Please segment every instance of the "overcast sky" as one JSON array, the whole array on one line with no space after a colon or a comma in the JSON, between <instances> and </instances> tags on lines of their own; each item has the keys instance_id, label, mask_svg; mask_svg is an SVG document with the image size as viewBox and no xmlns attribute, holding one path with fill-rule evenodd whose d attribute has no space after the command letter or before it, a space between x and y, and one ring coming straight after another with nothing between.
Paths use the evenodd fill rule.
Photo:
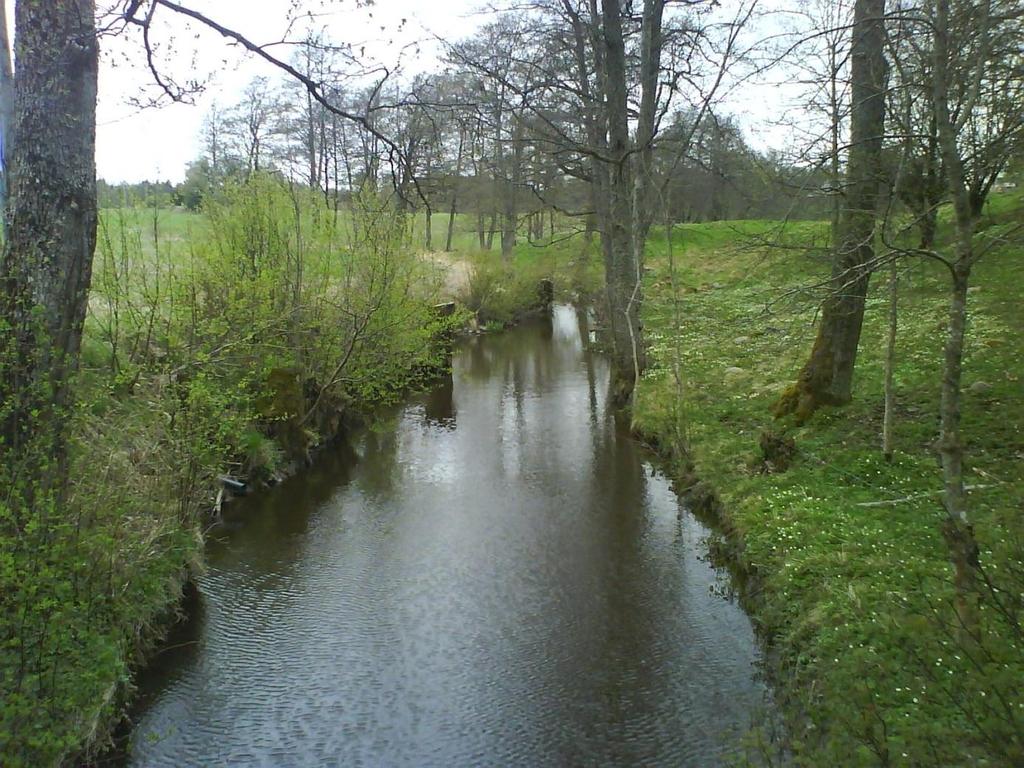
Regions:
<instances>
[{"instance_id":1,"label":"overcast sky","mask_svg":"<svg viewBox=\"0 0 1024 768\"><path fill-rule=\"evenodd\" d=\"M217 35L161 8L162 23L154 30L153 39L159 41L158 66L163 74L181 82L195 78L206 84L193 103L141 108L134 103L156 95L153 77L146 67L143 48L134 34L103 38L98 113L97 175L111 182L150 180L182 181L187 164L199 156L199 134L202 121L213 103L230 104L255 75L277 78L281 75L270 65L252 58ZM279 42L287 26L289 9L295 5L320 11L315 23L332 40L365 45L366 53L392 65L402 50L403 67L408 73L433 69L438 60L437 38L459 39L493 16L483 0L377 0L373 5L360 8L355 0L190 0L188 5L259 43ZM785 142L785 130L767 125L767 116L781 111L783 92L776 83L745 87L732 96L727 110L739 116L753 145L762 148ZM419 56L410 53L412 43L421 43ZM287 59L287 49L277 48L274 52ZM13 3L8 3L8 14L13 17ZM775 5L780 0L762 0Z\"/></svg>"},{"instance_id":2,"label":"overcast sky","mask_svg":"<svg viewBox=\"0 0 1024 768\"><path fill-rule=\"evenodd\" d=\"M141 109L131 101L157 95L141 47L135 38L104 38L100 78L97 160L98 176L112 182L157 179L182 180L186 166L199 155L199 133L202 121L214 101L229 105L252 78L261 74L276 80L280 75L270 64L251 59L219 36L194 25L189 30L181 18L162 10L166 20L153 37L163 40L159 68L181 82L197 77L206 83L204 91L192 104L172 104L158 108ZM438 36L460 37L470 33L483 17L475 0L380 0L368 8L358 8L353 0L311 1L304 5L322 10L316 21L332 40L365 44L368 55L394 60L398 51L405 49L403 59L409 71L432 68L437 63L436 46L429 42ZM188 5L259 43L279 41L286 27L291 0L192 0ZM408 52L410 44L422 41L419 57ZM286 49L276 49L275 54L288 59Z\"/></svg>"}]
</instances>

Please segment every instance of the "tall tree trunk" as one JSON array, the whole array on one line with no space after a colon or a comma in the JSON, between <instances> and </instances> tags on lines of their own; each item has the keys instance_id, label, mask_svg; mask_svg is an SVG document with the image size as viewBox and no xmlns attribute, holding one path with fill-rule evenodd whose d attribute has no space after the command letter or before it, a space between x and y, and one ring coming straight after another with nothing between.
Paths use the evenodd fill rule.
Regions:
<instances>
[{"instance_id":1,"label":"tall tree trunk","mask_svg":"<svg viewBox=\"0 0 1024 768\"><path fill-rule=\"evenodd\" d=\"M4 212L7 208L8 192L7 167L11 150L10 145L14 117L15 99L12 62L5 0L0 0L0 62L0 228L5 220Z\"/></svg>"},{"instance_id":2,"label":"tall tree trunk","mask_svg":"<svg viewBox=\"0 0 1024 768\"><path fill-rule=\"evenodd\" d=\"M62 487L66 474L65 449L69 381L78 364L96 236L95 127L98 58L94 0L19 0L16 6L15 114L10 161L10 199L7 234L0 270L0 322L13 331L3 333L0 352L0 450L6 470L18 475L21 489Z\"/></svg>"},{"instance_id":3,"label":"tall tree trunk","mask_svg":"<svg viewBox=\"0 0 1024 768\"><path fill-rule=\"evenodd\" d=\"M588 145L595 148L589 159L591 178L588 187L588 197L590 208L585 220L584 245L581 253L587 258L599 222L607 219L606 207L607 201L606 193L608 173L607 165L602 160L606 146L607 136L604 128L607 124L605 105L603 101L603 55L598 23L599 19L596 0L589 0L590 24L584 21L573 2L563 0L563 8L570 22L573 32L573 50L577 84L583 105L583 119ZM597 74L596 95L592 86L587 54L588 45L594 52L594 68Z\"/></svg>"},{"instance_id":4,"label":"tall tree trunk","mask_svg":"<svg viewBox=\"0 0 1024 768\"><path fill-rule=\"evenodd\" d=\"M319 187L319 167L317 147L317 131L314 102L311 93L307 93L307 121L306 150L308 155L309 183L310 189L315 190Z\"/></svg>"},{"instance_id":5,"label":"tall tree trunk","mask_svg":"<svg viewBox=\"0 0 1024 768\"><path fill-rule=\"evenodd\" d=\"M625 47L622 28L622 11L618 0L602 0L607 105L609 174L608 183L608 220L602 228L609 320L613 344L613 402L620 405L628 402L635 387L638 371L641 367L638 283L639 268L634 247L633 183L630 160L631 156Z\"/></svg>"},{"instance_id":6,"label":"tall tree trunk","mask_svg":"<svg viewBox=\"0 0 1024 768\"><path fill-rule=\"evenodd\" d=\"M934 117L930 122L926 166L924 177L924 188L921 193L922 207L919 217L920 241L920 248L924 250L931 250L934 245L937 228L937 220L938 208L943 198L942 177L940 166L938 143L937 127Z\"/></svg>"},{"instance_id":7,"label":"tall tree trunk","mask_svg":"<svg viewBox=\"0 0 1024 768\"><path fill-rule=\"evenodd\" d=\"M426 203L424 216L425 220L425 246L428 251L433 249L432 226L432 209L430 205Z\"/></svg>"},{"instance_id":8,"label":"tall tree trunk","mask_svg":"<svg viewBox=\"0 0 1024 768\"><path fill-rule=\"evenodd\" d=\"M319 140L321 148L319 166L320 187L317 191L323 193L325 206L330 206L330 170L331 166L330 147L328 142L326 120L325 116L321 115L318 128L319 130Z\"/></svg>"},{"instance_id":9,"label":"tall tree trunk","mask_svg":"<svg viewBox=\"0 0 1024 768\"><path fill-rule=\"evenodd\" d=\"M813 348L794 385L788 388L774 408L776 415L795 414L800 421L807 418L823 405L841 405L851 401L853 376L863 321L865 302L874 252L874 238L882 170L882 144L884 129L887 64L884 56L885 34L884 12L885 0L855 0L851 72L851 142L847 169L846 206L842 212L839 237L835 245L830 293L825 303Z\"/></svg>"},{"instance_id":10,"label":"tall tree trunk","mask_svg":"<svg viewBox=\"0 0 1024 768\"><path fill-rule=\"evenodd\" d=\"M841 210L843 196L841 190L840 157L840 135L842 123L842 110L839 97L838 80L840 73L838 50L838 41L834 38L829 41L828 48L829 82L830 153L831 212L830 223L831 247L835 248L839 240Z\"/></svg>"},{"instance_id":11,"label":"tall tree trunk","mask_svg":"<svg viewBox=\"0 0 1024 768\"><path fill-rule=\"evenodd\" d=\"M458 147L455 171L455 176L452 186L452 192L447 229L445 251L449 253L452 249L454 228L457 212L458 187L461 179L464 152L465 136L464 130L460 128L459 135L459 143Z\"/></svg>"},{"instance_id":12,"label":"tall tree trunk","mask_svg":"<svg viewBox=\"0 0 1024 768\"><path fill-rule=\"evenodd\" d=\"M487 230L486 242L485 249L488 251L492 250L494 237L497 227L498 212L495 208L491 213L489 223Z\"/></svg>"},{"instance_id":13,"label":"tall tree trunk","mask_svg":"<svg viewBox=\"0 0 1024 768\"><path fill-rule=\"evenodd\" d=\"M969 640L976 636L978 624L977 602L978 594L979 549L969 517L963 474L964 449L961 432L961 387L969 279L975 258L974 239L981 204L972 198L958 140L958 130L949 105L950 15L949 0L935 0L933 82L933 100L937 140L955 213L956 255L950 267L951 279L950 302L941 391L939 452L942 462L944 486L943 500L947 515L943 528L953 566L957 613L962 639Z\"/></svg>"},{"instance_id":14,"label":"tall tree trunk","mask_svg":"<svg viewBox=\"0 0 1024 768\"><path fill-rule=\"evenodd\" d=\"M893 439L895 400L894 382L896 355L896 344L898 328L898 266L895 257L891 262L889 293L889 305L888 330L885 361L884 382L883 455L885 461L891 462L894 454Z\"/></svg>"},{"instance_id":15,"label":"tall tree trunk","mask_svg":"<svg viewBox=\"0 0 1024 768\"><path fill-rule=\"evenodd\" d=\"M644 0L641 33L640 85L641 93L636 132L635 168L633 182L633 241L634 259L637 269L636 279L639 284L647 237L655 215L652 197L654 143L656 127L660 67L662 48L662 29L665 0Z\"/></svg>"},{"instance_id":16,"label":"tall tree trunk","mask_svg":"<svg viewBox=\"0 0 1024 768\"><path fill-rule=\"evenodd\" d=\"M448 252L452 251L454 227L457 213L457 197L455 192L453 191L447 227L445 251Z\"/></svg>"},{"instance_id":17,"label":"tall tree trunk","mask_svg":"<svg viewBox=\"0 0 1024 768\"><path fill-rule=\"evenodd\" d=\"M940 433L938 448L942 463L944 487L944 505L948 515L942 527L954 569L955 605L961 638L968 640L975 636L978 623L978 601L977 578L980 564L979 549L969 517L963 470L964 449L961 432L961 383L967 313L967 292L970 270L968 258L954 267L945 348L940 407Z\"/></svg>"},{"instance_id":18,"label":"tall tree trunk","mask_svg":"<svg viewBox=\"0 0 1024 768\"><path fill-rule=\"evenodd\" d=\"M515 120L512 138L512 150L507 159L507 174L508 184L505 190L501 237L502 257L505 261L511 260L513 250L517 242L518 210L519 190L522 180L523 128L522 123L514 115L511 119Z\"/></svg>"}]
</instances>

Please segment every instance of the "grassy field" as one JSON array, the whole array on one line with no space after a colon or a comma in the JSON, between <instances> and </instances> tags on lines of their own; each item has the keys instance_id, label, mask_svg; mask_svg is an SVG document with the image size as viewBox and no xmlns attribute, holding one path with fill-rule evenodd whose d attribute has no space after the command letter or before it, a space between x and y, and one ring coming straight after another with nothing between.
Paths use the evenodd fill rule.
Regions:
<instances>
[{"instance_id":1,"label":"grassy field","mask_svg":"<svg viewBox=\"0 0 1024 768\"><path fill-rule=\"evenodd\" d=\"M1019 233L989 253L977 268L972 292L963 413L971 510L981 544L983 565L997 587L983 601L983 637L979 646L964 647L951 630L951 572L940 530L942 477L935 453L941 356L947 308L945 274L933 261L902 265L894 462L884 462L881 451L887 274L875 275L860 352L852 406L822 412L804 426L772 420L770 407L806 357L813 339L814 300L800 288L828 274L823 255L796 247L768 248L764 241L778 239L778 225L767 222L724 222L675 227L670 242L662 230L651 237L645 320L653 361L638 390L633 419L638 430L668 448L686 442L698 477L716 490L729 546L753 578L749 603L770 644L798 765L1024 765L1024 653L1019 626L1024 589L1024 383L1024 311L1021 307L1024 255ZM764 474L758 440L768 430L796 440L796 460L786 473ZM1024 213L1021 198L1003 197L990 205L981 239L1009 233ZM824 226L803 224L786 229L785 243L823 242ZM1009 619L996 610L996 600L1008 607Z\"/></svg>"}]
</instances>

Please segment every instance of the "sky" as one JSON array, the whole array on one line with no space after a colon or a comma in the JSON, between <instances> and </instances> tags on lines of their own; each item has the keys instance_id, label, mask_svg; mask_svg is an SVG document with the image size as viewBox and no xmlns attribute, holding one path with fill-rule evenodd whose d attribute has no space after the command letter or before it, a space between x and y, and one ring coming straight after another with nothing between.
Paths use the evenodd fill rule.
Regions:
<instances>
[{"instance_id":1,"label":"sky","mask_svg":"<svg viewBox=\"0 0 1024 768\"><path fill-rule=\"evenodd\" d=\"M137 102L147 102L159 92L145 63L144 51L136 35L107 37L101 40L102 54L97 122L97 176L111 182L154 180L182 181L187 165L200 155L199 132L204 118L214 103L230 104L253 77L262 75L276 80L280 75L271 64L255 60L214 33L184 26L183 20L162 10L165 20L152 36L161 42L159 69L179 82L192 78L202 80L205 89L190 103L141 108ZM367 55L393 60L397 51L405 48L404 59L411 70L430 68L437 61L433 39L468 35L482 19L474 0L379 0L371 6L359 8L354 0L308 0L304 6L318 9L317 27L326 27L328 38L366 45ZM281 41L293 0L191 0L188 5L260 44ZM419 57L411 55L407 46L422 40ZM275 54L288 59L287 49L275 48Z\"/></svg>"},{"instance_id":2,"label":"sky","mask_svg":"<svg viewBox=\"0 0 1024 768\"><path fill-rule=\"evenodd\" d=\"M188 103L142 106L158 94L136 31L102 37L98 110L97 175L111 183L156 180L182 181L188 164L200 156L200 127L213 104L231 104L252 78L262 75L276 80L281 75L271 64L257 60L216 34L161 8L152 37L157 43L157 66L162 75L180 82L196 79L204 88ZM260 44L280 41L288 27L289 9L296 5L316 11L315 27L325 29L328 39L364 45L367 55L392 65L401 52L403 67L410 73L429 70L438 63L438 40L465 37L494 14L483 0L376 0L369 6L359 0L187 0L186 4ZM786 142L786 129L771 125L767 116L779 113L784 96L779 82L750 84L732 94L727 108L740 119L753 146L762 149ZM8 24L13 28L13 3L8 3ZM301 39L302 33L294 26L288 39ZM274 47L274 52L287 60L287 48ZM760 0L776 6L786 0ZM414 43L419 43L419 55L410 52ZM114 4L116 0L100 0L100 6Z\"/></svg>"}]
</instances>

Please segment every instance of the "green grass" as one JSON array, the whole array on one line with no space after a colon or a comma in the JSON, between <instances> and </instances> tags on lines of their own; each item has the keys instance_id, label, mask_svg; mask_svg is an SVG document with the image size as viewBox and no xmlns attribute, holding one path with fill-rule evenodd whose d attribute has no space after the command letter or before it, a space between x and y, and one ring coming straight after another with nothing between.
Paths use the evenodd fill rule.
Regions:
<instances>
[{"instance_id":1,"label":"green grass","mask_svg":"<svg viewBox=\"0 0 1024 768\"><path fill-rule=\"evenodd\" d=\"M456 291L456 298L475 313L481 324L489 328L500 328L506 326L537 305L539 282L544 279L552 280L556 296L564 300L587 301L600 290L603 273L600 256L595 241L588 246L582 237L573 234L568 221L558 222L554 239L547 234L543 240L531 241L524 230L518 233L517 242L507 260L501 252L500 237L497 233L491 249L480 249L475 228L475 216L459 215L456 220L456 233L462 233L453 238L453 248L446 258L467 264L468 283ZM413 230L413 247L419 247L421 231L421 216ZM435 251L444 246L443 237L435 240Z\"/></svg>"},{"instance_id":2,"label":"green grass","mask_svg":"<svg viewBox=\"0 0 1024 768\"><path fill-rule=\"evenodd\" d=\"M173 243L184 243L191 237L205 231L207 223L204 215L183 210L166 208L121 208L119 209L104 209L100 211L99 231L102 238L105 229L113 235L117 230L122 219L132 232L141 238L141 242L150 250L154 244L154 227L160 240L165 239Z\"/></svg>"},{"instance_id":3,"label":"green grass","mask_svg":"<svg viewBox=\"0 0 1024 768\"><path fill-rule=\"evenodd\" d=\"M101 746L126 706L132 667L156 639L179 599L183 582L200 567L203 529L218 491L217 475L228 472L256 483L303 466L315 444L338 433L344 419L396 399L444 367L444 354L437 342L449 322L435 316L432 276L409 247L406 222L369 202L337 228L318 197L298 198L272 178L254 178L201 216L174 211L129 209L104 212L69 430L69 491L66 500L48 492L23 493L15 466L0 466L0 637L0 764L7 768L64 764ZM41 475L48 474L49 433L43 429L39 444L24 454ZM358 222L362 238L350 237Z\"/></svg>"},{"instance_id":4,"label":"green grass","mask_svg":"<svg viewBox=\"0 0 1024 768\"><path fill-rule=\"evenodd\" d=\"M945 513L933 493L941 488L941 473L931 446L936 436L940 362L946 311L944 273L928 260L904 265L902 278L895 462L883 462L880 447L886 295L884 273L874 277L851 407L825 411L803 426L772 420L769 407L801 365L813 339L815 293L803 288L827 275L827 224L812 222L737 221L675 226L672 237L673 273L664 227L651 232L644 316L652 362L636 394L635 427L665 445L684 436L699 476L717 490L735 553L756 579L751 611L771 643L779 699L787 713L794 760L800 765L1005 765L1024 711L1018 682L1024 678L1024 649L989 612L982 612L988 632L980 652L958 647L948 628L951 572L938 526ZM964 387L983 380L990 388L964 392L969 484L985 486L970 495L985 567L1003 583L1023 585L1001 575L1022 565L1024 425L1024 314L1020 307L1024 249L1013 241L989 252L975 273ZM475 275L494 275L503 292L488 299L491 324L500 324L535 299L536 280L552 277L561 295L591 295L600 288L601 266L596 249L585 255L580 237L533 245L522 235L508 265L501 258L498 234L490 251L479 250L473 216L459 215L452 256L472 263ZM759 436L769 429L796 439L797 463L785 474L762 475L755 470ZM183 256L188 239L204 226L202 216L163 210L156 215L161 241ZM1018 196L996 196L986 210L986 236L1010 234L1024 207ZM128 213L147 253L155 253L151 211ZM434 251L443 250L448 214L433 216ZM422 215L413 224L412 243L422 243ZM883 506L859 505L911 496L914 500ZM671 371L676 360L681 372L678 384Z\"/></svg>"},{"instance_id":5,"label":"green grass","mask_svg":"<svg viewBox=\"0 0 1024 768\"><path fill-rule=\"evenodd\" d=\"M822 412L804 426L772 420L770 406L800 367L813 341L814 301L797 289L827 275L822 254L795 248L767 249L762 240L779 226L770 222L724 222L676 227L672 238L673 274L664 230L652 235L644 314L653 360L636 394L635 427L665 445L685 435L697 476L715 487L737 556L757 580L752 612L772 644L780 700L784 703L798 765L1005 765L1020 759L1020 728L1024 721L1024 647L986 603L983 618L986 635L980 649L963 649L948 632L952 574L939 528L944 511L935 492L942 488L941 470L931 446L936 437L941 356L946 310L944 271L932 261L904 266L898 340L896 458L890 465L880 455L887 275L875 275L858 362L853 405ZM1024 421L1024 316L1019 303L1024 279L1024 249L1019 241L995 248L977 267L971 301L963 412L969 484L985 486L970 495L985 568L1011 590L1024 590L1024 578L1002 579L1009 569L1022 574ZM794 437L799 451L793 468L781 475L755 471L759 437L767 429ZM1003 197L989 206L984 238L1009 229L1022 214L1020 198ZM788 244L824 242L825 224L802 223L785 231ZM860 505L910 496L915 499L881 507ZM678 382L671 369L677 359L681 373ZM991 388L968 389L982 380Z\"/></svg>"}]
</instances>

